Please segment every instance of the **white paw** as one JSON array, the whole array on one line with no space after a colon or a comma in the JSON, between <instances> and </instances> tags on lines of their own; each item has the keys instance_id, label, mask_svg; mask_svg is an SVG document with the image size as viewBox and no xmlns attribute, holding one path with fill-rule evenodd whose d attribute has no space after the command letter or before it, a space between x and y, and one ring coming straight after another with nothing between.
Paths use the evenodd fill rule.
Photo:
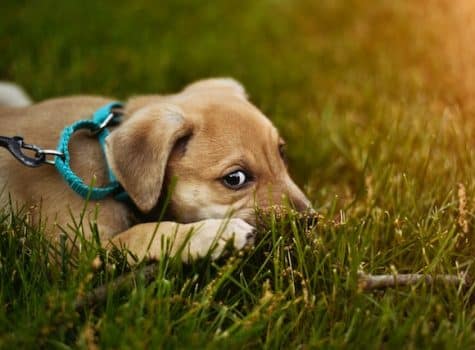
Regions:
<instances>
[{"instance_id":1,"label":"white paw","mask_svg":"<svg viewBox=\"0 0 475 350\"><path fill-rule=\"evenodd\" d=\"M202 221L193 225L193 231L188 243L183 252L182 257L184 261L188 261L194 259L205 256L209 253L213 260L217 259L223 252L227 242L232 240L235 248L239 250L243 248L254 244L255 228L241 219L235 218L229 219L210 219Z\"/></svg>"}]
</instances>

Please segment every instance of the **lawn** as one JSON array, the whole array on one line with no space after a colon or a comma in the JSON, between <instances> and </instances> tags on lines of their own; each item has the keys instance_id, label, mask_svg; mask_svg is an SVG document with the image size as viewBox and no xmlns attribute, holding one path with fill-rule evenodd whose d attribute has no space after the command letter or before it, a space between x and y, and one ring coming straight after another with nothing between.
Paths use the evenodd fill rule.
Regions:
<instances>
[{"instance_id":1,"label":"lawn","mask_svg":"<svg viewBox=\"0 0 475 350\"><path fill-rule=\"evenodd\" d=\"M418 273L431 275L467 273L475 278L473 237L475 152L475 85L474 52L467 33L475 33L468 1L425 0L419 1L322 0L217 2L140 0L124 3L113 1L3 1L0 5L0 79L21 83L35 100L70 94L99 94L124 99L133 94L172 92L199 78L230 75L243 83L253 102L277 125L287 142L291 174L308 195L321 217L317 225L309 229L292 216L266 218L260 227L255 249L212 262L205 258L190 266L166 257L150 271L145 264L130 268L118 254L107 264L97 264L98 247L83 241L83 250L75 257L60 249L60 262L51 265L47 258L48 247L41 234L42 227L31 226L26 210L15 202L0 210L0 348L9 348L255 348L461 348L475 348L474 284L466 286L443 283L362 291L358 273L377 274ZM132 269L136 276L117 288L108 288L104 300L77 309L76 301L100 285L111 283ZM94 223L72 221L67 229L80 235L82 226Z\"/></svg>"}]
</instances>

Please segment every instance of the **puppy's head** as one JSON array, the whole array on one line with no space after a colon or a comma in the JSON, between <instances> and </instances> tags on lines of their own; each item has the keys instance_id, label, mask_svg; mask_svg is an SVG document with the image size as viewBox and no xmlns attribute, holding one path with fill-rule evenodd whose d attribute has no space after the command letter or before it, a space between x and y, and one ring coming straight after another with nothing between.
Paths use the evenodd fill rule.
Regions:
<instances>
[{"instance_id":1,"label":"puppy's head","mask_svg":"<svg viewBox=\"0 0 475 350\"><path fill-rule=\"evenodd\" d=\"M176 178L176 184L171 196L169 210L177 221L186 223L209 218L224 218L231 214L250 222L254 221L254 211L256 207L264 208L276 205L289 204L301 212L311 208L309 201L289 176L283 156L283 141L270 121L248 101L241 85L231 79L211 79L192 84L180 93L172 96L138 98L129 102L128 108L129 118L107 138L107 158L119 181L141 211L148 212L156 205L161 193L171 178Z\"/></svg>"}]
</instances>

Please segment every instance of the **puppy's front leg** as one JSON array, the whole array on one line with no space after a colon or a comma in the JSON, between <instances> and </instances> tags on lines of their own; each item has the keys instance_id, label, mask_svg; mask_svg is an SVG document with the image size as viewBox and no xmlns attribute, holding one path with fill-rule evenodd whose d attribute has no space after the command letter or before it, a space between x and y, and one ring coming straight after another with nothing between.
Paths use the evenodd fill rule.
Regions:
<instances>
[{"instance_id":1,"label":"puppy's front leg","mask_svg":"<svg viewBox=\"0 0 475 350\"><path fill-rule=\"evenodd\" d=\"M124 246L141 261L143 258L158 259L165 254L175 255L180 251L183 262L206 256L209 252L212 259L217 259L222 253L227 241L232 240L234 247L239 250L254 243L254 227L248 224L244 220L236 218L230 219L209 219L188 224L180 224L173 222L147 223L134 226L112 238L105 246L109 248L113 246Z\"/></svg>"}]
</instances>

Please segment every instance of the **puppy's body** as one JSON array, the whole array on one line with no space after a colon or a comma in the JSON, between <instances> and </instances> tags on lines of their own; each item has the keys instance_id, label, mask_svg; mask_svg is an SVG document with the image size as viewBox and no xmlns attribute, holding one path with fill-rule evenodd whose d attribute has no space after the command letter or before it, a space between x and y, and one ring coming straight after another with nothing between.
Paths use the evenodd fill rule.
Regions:
<instances>
[{"instance_id":1,"label":"puppy's body","mask_svg":"<svg viewBox=\"0 0 475 350\"><path fill-rule=\"evenodd\" d=\"M26 205L36 221L40 208L47 221L48 226L46 232L55 238L59 231L54 225L63 225L71 220L68 210L68 205L73 214L77 215L84 207L84 199L68 188L54 166L45 165L34 169L26 167L16 160L5 150L0 150L0 188L5 188L11 195L14 201ZM26 108L0 108L0 135L8 136L21 135L27 143L37 144L46 149L56 149L60 133L64 127L71 124L79 119L88 119L95 109L111 101L109 99L93 97L73 97L55 99L33 105ZM97 185L105 184L107 180L106 173L106 165L102 152L96 139L88 136L86 132L78 135L70 145L72 167L86 183L91 183L95 175ZM125 205L118 201L108 198L100 202L100 212L99 221L105 238L112 237L112 233L123 231L129 227L128 211ZM4 193L0 198L3 203L9 199ZM94 206L90 206L91 212Z\"/></svg>"},{"instance_id":2,"label":"puppy's body","mask_svg":"<svg viewBox=\"0 0 475 350\"><path fill-rule=\"evenodd\" d=\"M310 208L309 202L290 178L279 152L281 141L276 130L268 119L247 100L243 87L231 79L210 79L193 84L176 95L138 97L127 101L123 122L112 130L107 142L105 159L96 138L86 132L78 133L70 143L71 164L74 171L88 184L94 180L97 187L107 182L107 163L111 168L140 213L150 213L156 206L172 178L176 178L176 186L172 194L168 214L174 221L161 222L156 233L157 222L136 224L131 206L110 198L97 202L99 209L98 224L102 241L124 244L137 256L159 258L163 251L161 244L163 235L172 241L171 254L184 243L191 229L193 233L183 254L183 258L203 256L216 241L216 234L221 231L213 257L219 256L225 241L233 237L235 248L241 248L250 242L255 206L266 207L273 204L280 204L284 195L298 209ZM52 240L57 239L60 231L58 225L63 226L71 220L69 212L78 217L84 206L84 199L69 189L54 167L46 165L36 169L27 168L14 159L8 152L0 150L0 188L5 187L15 201L26 204L33 219L37 221L39 209L48 222L46 230ZM27 143L39 145L43 148L55 149L62 129L80 119L88 119L94 111L112 99L85 96L49 100L24 108L0 108L0 136L22 135ZM235 181L244 179L245 183L238 187L230 186L227 180ZM89 205L89 219L94 215L95 206ZM5 204L7 196L3 195L0 200ZM230 214L234 217L227 222Z\"/></svg>"}]
</instances>

